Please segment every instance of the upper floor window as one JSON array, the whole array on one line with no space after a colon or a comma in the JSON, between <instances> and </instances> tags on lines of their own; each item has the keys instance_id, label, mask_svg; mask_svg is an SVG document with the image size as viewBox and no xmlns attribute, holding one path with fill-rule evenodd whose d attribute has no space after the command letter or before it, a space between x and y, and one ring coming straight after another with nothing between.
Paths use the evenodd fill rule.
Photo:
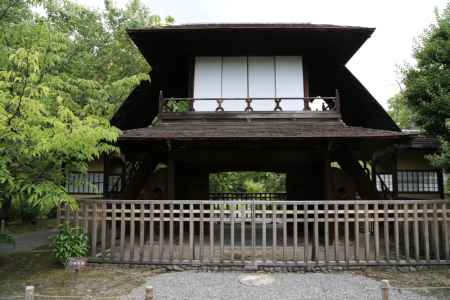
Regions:
<instances>
[{"instance_id":1,"label":"upper floor window","mask_svg":"<svg viewBox=\"0 0 450 300\"><path fill-rule=\"evenodd\" d=\"M274 111L274 98L287 98L304 97L303 66L302 56L266 56L232 57L208 57L195 57L194 86L194 98L267 98L267 100L260 100L252 102L252 108L256 111ZM224 111L244 111L247 103L243 100L224 100L223 105ZM283 111L302 111L304 103L298 99L285 100L280 103ZM217 106L216 101L195 101L194 106L195 111L214 111Z\"/></svg>"}]
</instances>

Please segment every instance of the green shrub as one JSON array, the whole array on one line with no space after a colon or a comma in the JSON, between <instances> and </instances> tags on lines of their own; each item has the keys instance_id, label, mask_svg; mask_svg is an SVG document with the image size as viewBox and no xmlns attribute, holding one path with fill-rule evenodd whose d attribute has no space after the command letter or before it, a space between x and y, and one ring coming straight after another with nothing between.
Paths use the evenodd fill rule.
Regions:
<instances>
[{"instance_id":1,"label":"green shrub","mask_svg":"<svg viewBox=\"0 0 450 300\"><path fill-rule=\"evenodd\" d=\"M37 220L40 215L41 211L39 207L25 201L23 201L17 206L16 211L16 217L21 219L23 223L32 224L36 224Z\"/></svg>"},{"instance_id":2,"label":"green shrub","mask_svg":"<svg viewBox=\"0 0 450 300\"><path fill-rule=\"evenodd\" d=\"M87 255L89 249L88 244L88 238L86 234L82 232L77 228L72 227L68 224L63 224L58 227L58 231L56 235L52 239L50 244L54 258L60 263L65 264L70 258L83 257Z\"/></svg>"},{"instance_id":3,"label":"green shrub","mask_svg":"<svg viewBox=\"0 0 450 300\"><path fill-rule=\"evenodd\" d=\"M7 233L0 233L0 244L10 244L14 245L15 244L15 240L13 236Z\"/></svg>"}]
</instances>

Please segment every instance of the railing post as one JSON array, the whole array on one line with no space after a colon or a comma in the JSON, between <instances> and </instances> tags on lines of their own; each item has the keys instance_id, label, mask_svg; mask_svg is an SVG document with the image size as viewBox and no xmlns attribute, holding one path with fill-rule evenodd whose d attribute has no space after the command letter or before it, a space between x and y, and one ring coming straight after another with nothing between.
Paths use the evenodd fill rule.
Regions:
<instances>
[{"instance_id":1,"label":"railing post","mask_svg":"<svg viewBox=\"0 0 450 300\"><path fill-rule=\"evenodd\" d=\"M390 287L389 282L388 280L382 280L382 284L381 288L382 294L382 300L389 300L389 291Z\"/></svg>"},{"instance_id":2,"label":"railing post","mask_svg":"<svg viewBox=\"0 0 450 300\"><path fill-rule=\"evenodd\" d=\"M34 286L26 286L25 289L25 300L33 300L34 298Z\"/></svg>"},{"instance_id":3,"label":"railing post","mask_svg":"<svg viewBox=\"0 0 450 300\"><path fill-rule=\"evenodd\" d=\"M337 90L336 88L335 104L335 111L339 113L341 113L341 109L340 96L338 88Z\"/></svg>"},{"instance_id":4,"label":"railing post","mask_svg":"<svg viewBox=\"0 0 450 300\"><path fill-rule=\"evenodd\" d=\"M303 111L308 111L312 110L310 108L310 99L309 97L305 97L304 100L304 107Z\"/></svg>"},{"instance_id":5,"label":"railing post","mask_svg":"<svg viewBox=\"0 0 450 300\"><path fill-rule=\"evenodd\" d=\"M154 300L156 299L154 294L154 290L152 286L147 286L145 289L145 291L144 300Z\"/></svg>"}]
</instances>

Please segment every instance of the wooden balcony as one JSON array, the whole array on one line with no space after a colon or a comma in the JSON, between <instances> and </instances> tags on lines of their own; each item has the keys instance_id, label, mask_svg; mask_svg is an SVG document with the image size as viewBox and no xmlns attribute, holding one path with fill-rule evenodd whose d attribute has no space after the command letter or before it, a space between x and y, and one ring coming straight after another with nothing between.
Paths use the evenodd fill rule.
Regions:
<instances>
[{"instance_id":1,"label":"wooden balcony","mask_svg":"<svg viewBox=\"0 0 450 300\"><path fill-rule=\"evenodd\" d=\"M286 97L264 98L165 98L161 91L159 101L159 114L161 121L168 120L185 120L238 119L311 119L336 120L341 118L339 92L336 90L335 96L320 97Z\"/></svg>"}]
</instances>

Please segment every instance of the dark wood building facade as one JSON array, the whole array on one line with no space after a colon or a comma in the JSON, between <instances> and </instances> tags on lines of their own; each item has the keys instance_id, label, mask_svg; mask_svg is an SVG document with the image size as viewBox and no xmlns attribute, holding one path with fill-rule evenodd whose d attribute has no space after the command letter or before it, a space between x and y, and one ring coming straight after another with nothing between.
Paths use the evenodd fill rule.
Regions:
<instances>
[{"instance_id":1,"label":"dark wood building facade","mask_svg":"<svg viewBox=\"0 0 450 300\"><path fill-rule=\"evenodd\" d=\"M335 199L342 197L369 199L395 198L398 191L390 189L389 194L377 192L372 165L395 172L391 167L397 146L412 138L401 131L378 103L344 65L373 32L373 28L303 24L201 24L164 27L129 31L130 36L152 66L151 83L144 82L134 90L112 119L112 124L124 130L118 144L127 161L134 162L135 167L129 175L122 196L131 199L141 198L150 199L208 199L208 175L215 172L254 170L286 173L287 198L292 200Z\"/></svg>"}]
</instances>

